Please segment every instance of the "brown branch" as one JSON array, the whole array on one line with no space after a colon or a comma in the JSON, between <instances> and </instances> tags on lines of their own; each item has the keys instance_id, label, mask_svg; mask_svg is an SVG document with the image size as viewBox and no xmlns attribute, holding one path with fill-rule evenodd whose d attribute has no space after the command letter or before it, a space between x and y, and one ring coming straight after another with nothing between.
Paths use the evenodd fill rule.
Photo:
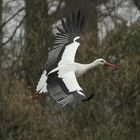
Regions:
<instances>
[{"instance_id":1,"label":"brown branch","mask_svg":"<svg viewBox=\"0 0 140 140\"><path fill-rule=\"evenodd\" d=\"M8 39L6 39L8 40L1 44L4 46L5 45L12 40L16 33L19 27L21 26L25 19L26 15L22 18L22 19L19 24L15 29L12 34Z\"/></svg>"},{"instance_id":2,"label":"brown branch","mask_svg":"<svg viewBox=\"0 0 140 140\"><path fill-rule=\"evenodd\" d=\"M4 26L17 15L22 11L25 10L25 7L23 7L20 9L11 16L8 20L3 23L2 23L0 28L2 28Z\"/></svg>"}]
</instances>

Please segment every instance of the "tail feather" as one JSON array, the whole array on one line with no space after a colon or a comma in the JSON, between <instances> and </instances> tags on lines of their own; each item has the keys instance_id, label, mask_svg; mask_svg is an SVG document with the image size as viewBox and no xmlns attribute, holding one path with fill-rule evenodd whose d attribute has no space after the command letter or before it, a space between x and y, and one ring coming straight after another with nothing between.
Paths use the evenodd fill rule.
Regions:
<instances>
[{"instance_id":1,"label":"tail feather","mask_svg":"<svg viewBox=\"0 0 140 140\"><path fill-rule=\"evenodd\" d=\"M32 100L36 100L39 96L41 93L46 93L47 91L47 72L48 71L44 70L42 75L41 76L41 77L37 85L35 94L32 96Z\"/></svg>"}]
</instances>

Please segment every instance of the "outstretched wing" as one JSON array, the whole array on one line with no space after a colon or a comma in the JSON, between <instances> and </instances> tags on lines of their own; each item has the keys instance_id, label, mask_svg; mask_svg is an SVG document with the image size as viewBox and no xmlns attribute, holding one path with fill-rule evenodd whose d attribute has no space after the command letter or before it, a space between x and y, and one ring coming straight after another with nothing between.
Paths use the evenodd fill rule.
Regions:
<instances>
[{"instance_id":1,"label":"outstretched wing","mask_svg":"<svg viewBox=\"0 0 140 140\"><path fill-rule=\"evenodd\" d=\"M60 78L59 73L59 71L57 71L55 72L50 74L49 73L47 82L48 86L48 92L50 97L60 106L65 109L69 109L82 102L86 97L83 93L83 91L81 87L80 87L78 83L74 72L72 71L66 73L62 76Z\"/></svg>"},{"instance_id":2,"label":"outstretched wing","mask_svg":"<svg viewBox=\"0 0 140 140\"><path fill-rule=\"evenodd\" d=\"M61 20L62 24L62 28L57 28L59 32L56 35L55 39L54 46L50 52L49 51L48 59L46 67L46 69L48 73L55 68L63 64L69 63L70 62L74 62L75 56L75 54L80 44L79 42L81 29L82 29L84 18L81 14L79 10L77 13L74 13L70 16L66 17L66 18Z\"/></svg>"}]
</instances>

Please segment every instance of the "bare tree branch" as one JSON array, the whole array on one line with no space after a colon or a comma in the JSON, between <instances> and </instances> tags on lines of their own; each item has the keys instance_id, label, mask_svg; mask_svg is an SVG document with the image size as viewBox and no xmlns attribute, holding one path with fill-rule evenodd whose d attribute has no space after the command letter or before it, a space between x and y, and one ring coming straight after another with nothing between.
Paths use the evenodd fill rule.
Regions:
<instances>
[{"instance_id":1,"label":"bare tree branch","mask_svg":"<svg viewBox=\"0 0 140 140\"><path fill-rule=\"evenodd\" d=\"M19 27L21 26L25 19L26 15L22 18L22 19L19 24L15 29L12 34L8 39L6 39L8 40L1 44L4 46L5 45L12 40L16 33Z\"/></svg>"},{"instance_id":2,"label":"bare tree branch","mask_svg":"<svg viewBox=\"0 0 140 140\"><path fill-rule=\"evenodd\" d=\"M105 12L99 15L99 18L101 18L104 17L102 18L109 16L113 17L112 16L112 11L113 13L115 9L121 5L124 1L125 0L123 0L119 1L116 5L109 6L105 3L104 5L106 10Z\"/></svg>"},{"instance_id":3,"label":"bare tree branch","mask_svg":"<svg viewBox=\"0 0 140 140\"><path fill-rule=\"evenodd\" d=\"M0 28L2 28L4 26L17 15L22 11L25 10L25 7L23 7L20 9L14 14L6 21L3 23L2 23Z\"/></svg>"}]
</instances>

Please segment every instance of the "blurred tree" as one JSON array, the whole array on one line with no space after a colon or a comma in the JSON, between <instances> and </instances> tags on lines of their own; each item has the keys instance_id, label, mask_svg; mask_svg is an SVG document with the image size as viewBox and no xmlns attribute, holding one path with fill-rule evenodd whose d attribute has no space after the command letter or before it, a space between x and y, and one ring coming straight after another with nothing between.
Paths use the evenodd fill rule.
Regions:
<instances>
[{"instance_id":1,"label":"blurred tree","mask_svg":"<svg viewBox=\"0 0 140 140\"><path fill-rule=\"evenodd\" d=\"M26 1L26 5L25 5L27 14L25 24L24 45L24 53L19 53L20 57L23 57L23 63L21 63L21 59L12 59L14 63L11 65L0 74L0 139L7 140L35 140L33 139L40 140L44 139L51 140L87 140L91 139L102 140L140 140L139 130L140 132L140 81L140 66L140 20L132 24L128 27L125 21L116 25L115 29L109 32L105 38L98 44L98 30L97 26L99 18L98 13L100 12L97 5L108 2L101 0L97 1L88 0L86 1L82 0L72 1L65 0L65 8L61 9L61 5L53 14L48 15L48 1L34 0ZM34 90L43 68L42 65L46 63L48 48L53 47L52 25L58 21L63 10L63 14L67 15L80 7L85 14L87 24L83 35L82 33L80 51L78 61L85 62L89 62L98 57L102 57L120 65L119 69L115 71L113 70L103 68L97 68L83 76L80 82L86 94L94 93L94 98L89 102L82 104L67 112L63 111L54 104L50 104L47 100L46 106L42 107L38 101L33 103L31 101L32 88ZM8 49L8 54L14 56L13 53L16 49L15 44L21 45L22 41L18 39L18 43L12 38L10 44L10 49L3 48L3 52L0 57L3 57ZM25 77L16 78L11 71L15 70L15 74L19 76L17 71L19 67L15 67L15 63L19 63L24 71ZM2 7L0 13L2 16ZM49 100L48 95L47 98Z\"/></svg>"},{"instance_id":2,"label":"blurred tree","mask_svg":"<svg viewBox=\"0 0 140 140\"><path fill-rule=\"evenodd\" d=\"M34 88L35 88L35 84L41 73L43 68L43 64L45 64L47 57L48 48L51 47L52 43L51 35L49 34L52 34L51 22L49 19L48 12L47 14L48 9L48 5L47 1L37 0L29 0L31 1L26 0L26 9L27 15L25 25L25 45L24 49L23 66L24 71L25 75L25 81Z\"/></svg>"},{"instance_id":3,"label":"blurred tree","mask_svg":"<svg viewBox=\"0 0 140 140\"><path fill-rule=\"evenodd\" d=\"M2 134L4 130L3 129L3 122L4 124L3 119L3 104L4 106L3 102L3 98L2 87L2 83L1 85L2 81L2 61L3 51L2 38L3 40L2 33L2 6L3 2L4 1L0 0L0 121L1 119L0 128L0 139L3 135Z\"/></svg>"},{"instance_id":4,"label":"blurred tree","mask_svg":"<svg viewBox=\"0 0 140 140\"><path fill-rule=\"evenodd\" d=\"M138 0L133 0L138 9L140 10L140 1Z\"/></svg>"},{"instance_id":5,"label":"blurred tree","mask_svg":"<svg viewBox=\"0 0 140 140\"><path fill-rule=\"evenodd\" d=\"M3 49L2 42L2 6L3 2L4 1L0 0L0 68L1 70L2 58Z\"/></svg>"}]
</instances>

